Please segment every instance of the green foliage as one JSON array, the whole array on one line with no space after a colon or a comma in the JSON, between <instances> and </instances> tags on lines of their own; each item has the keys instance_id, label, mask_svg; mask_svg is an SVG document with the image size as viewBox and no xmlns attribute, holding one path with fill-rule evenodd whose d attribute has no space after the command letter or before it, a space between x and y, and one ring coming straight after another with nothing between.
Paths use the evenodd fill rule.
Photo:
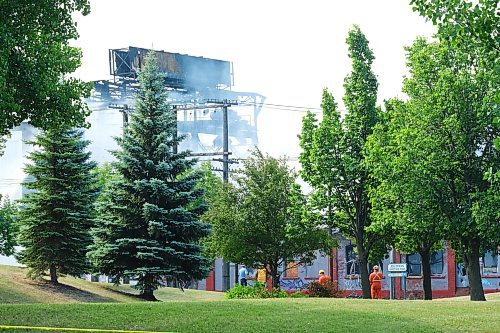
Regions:
<instances>
[{"instance_id":1,"label":"green foliage","mask_svg":"<svg viewBox=\"0 0 500 333\"><path fill-rule=\"evenodd\" d=\"M3 155L7 140L10 134L5 134L7 135L0 135L0 158Z\"/></svg>"},{"instance_id":2,"label":"green foliage","mask_svg":"<svg viewBox=\"0 0 500 333\"><path fill-rule=\"evenodd\" d=\"M16 238L18 230L18 225L16 219L18 212L18 205L15 203L10 201L9 197L5 197L2 202L0 206L0 255L10 256L10 255L14 254L14 248L17 244L17 240ZM0 199L2 199L1 195Z\"/></svg>"},{"instance_id":3,"label":"green foliage","mask_svg":"<svg viewBox=\"0 0 500 333\"><path fill-rule=\"evenodd\" d=\"M233 287L225 292L225 297L228 299L249 299L272 298L284 298L288 297L287 292L277 289L267 290L265 284L257 282L255 282L254 286L243 286L238 284Z\"/></svg>"},{"instance_id":4,"label":"green foliage","mask_svg":"<svg viewBox=\"0 0 500 333\"><path fill-rule=\"evenodd\" d=\"M368 139L366 149L367 155L366 162L378 184L371 191L371 196L373 223L371 228L384 230L392 229L395 234L394 244L397 249L404 253L427 253L427 258L432 248L436 249L441 245L444 238L444 220L439 211L440 200L433 185L433 181L424 170L426 165L418 162L427 158L428 151L421 147L426 144L426 133L425 128L413 127L413 122L408 109L409 105L395 99L386 102L386 121L376 126L373 133ZM432 296L430 281L430 262L422 262L423 266L424 288L428 297Z\"/></svg>"},{"instance_id":5,"label":"green foliage","mask_svg":"<svg viewBox=\"0 0 500 333\"><path fill-rule=\"evenodd\" d=\"M211 198L209 211L203 216L203 220L212 225L213 233L207 240L207 247L212 256L225 258L230 261L243 263L250 267L267 267L267 272L272 278L274 287L279 288L280 266L286 262L295 262L299 264L309 263L316 258L316 249L327 253L335 244L327 231L320 227L307 211L305 198L302 194L299 186L295 184L296 174L289 169L284 159L276 159L255 150L244 164L244 168L236 178L236 185L219 183L214 186L214 194Z\"/></svg>"},{"instance_id":6,"label":"green foliage","mask_svg":"<svg viewBox=\"0 0 500 333\"><path fill-rule=\"evenodd\" d=\"M304 290L305 294L309 297L320 297L337 298L342 297L343 291L339 289L337 281L333 281L326 283L321 283L314 281L305 286Z\"/></svg>"},{"instance_id":7,"label":"green foliage","mask_svg":"<svg viewBox=\"0 0 500 333\"><path fill-rule=\"evenodd\" d=\"M498 28L500 21L498 14L498 0L483 0L479 1L463 0L410 0L414 11L418 11L421 15L430 20L437 26L439 30L438 34L443 40L451 41L454 46L467 49L473 54L478 51L482 53L482 56L487 55L494 61L498 61L498 54L500 50L500 44L498 36Z\"/></svg>"},{"instance_id":8,"label":"green foliage","mask_svg":"<svg viewBox=\"0 0 500 333\"><path fill-rule=\"evenodd\" d=\"M493 68L485 67L486 62L471 61L469 55L444 43L429 43L420 37L406 50L410 75L404 82L403 91L410 97L406 103L393 101L385 128L379 125L371 139L369 160L380 183L374 196L374 209L378 221L391 224L399 230L398 247L407 250L431 246L443 238L449 240L466 265L470 283L472 299L484 299L478 260L481 250L494 249L500 244L500 225L498 221L498 189L492 181L499 165L498 150L493 148L494 137L498 137L498 127L492 126L497 104L495 97L497 88L491 85L491 78L497 75Z\"/></svg>"},{"instance_id":9,"label":"green foliage","mask_svg":"<svg viewBox=\"0 0 500 333\"><path fill-rule=\"evenodd\" d=\"M300 291L296 291L290 294L289 295L290 298L308 298L309 296L307 294Z\"/></svg>"},{"instance_id":10,"label":"green foliage","mask_svg":"<svg viewBox=\"0 0 500 333\"><path fill-rule=\"evenodd\" d=\"M349 48L349 56L352 61L352 71L345 79L344 85L345 91L344 101L348 111L343 120L332 94L324 89L322 100L323 117L319 124L313 113L308 113L303 120L302 132L299 137L302 150L299 159L302 166L301 175L313 188L310 201L314 211L319 213L319 219L332 228L341 231L343 235L355 241L357 246L358 260L360 264L363 289L366 298L370 297L367 262L372 255L383 256L386 251L385 247L390 230L370 229L371 221L371 205L369 199L369 188L375 186L365 163L365 154L364 149L367 138L372 132L373 128L380 120L380 110L376 107L377 83L376 78L371 69L374 56L368 45L367 39L356 25L349 33L347 40ZM375 261L381 257L371 259Z\"/></svg>"},{"instance_id":11,"label":"green foliage","mask_svg":"<svg viewBox=\"0 0 500 333\"><path fill-rule=\"evenodd\" d=\"M70 127L83 125L89 112L82 98L90 93L90 86L74 78L66 78L67 74L74 72L80 65L82 51L69 45L70 40L79 38L72 15L76 13L88 14L89 10L88 0L60 0L55 3L49 1L36 0L32 1L0 1L0 12L2 16L0 24L0 135L6 134L8 130L18 125L24 120L29 120L33 126L43 129L48 129L63 123Z\"/></svg>"},{"instance_id":12,"label":"green foliage","mask_svg":"<svg viewBox=\"0 0 500 333\"><path fill-rule=\"evenodd\" d=\"M145 299L154 299L153 292L159 285L159 281L162 277L183 282L205 278L209 270L210 261L201 255L203 248L200 244L200 240L209 234L209 227L198 219L207 207L199 201L204 192L197 185L201 176L199 172L191 172L196 160L188 158L190 153L186 151L174 153L173 147L179 144L183 137L177 137L176 117L168 105L164 88L164 75L159 72L154 53L150 53L146 58L145 64L139 78L140 84L140 92L136 101L136 108L122 138L117 138L120 149L114 152L117 162L113 164L116 174L111 176L111 181L105 186L103 197L98 206L97 226L94 231L95 242L89 254L92 261L99 271L116 277L129 276L139 277L137 287Z\"/></svg>"},{"instance_id":13,"label":"green foliage","mask_svg":"<svg viewBox=\"0 0 500 333\"><path fill-rule=\"evenodd\" d=\"M25 199L21 200L21 211L19 216L20 230L19 242L24 248L19 255L19 261L29 267L31 277L38 277L44 274L46 270L50 269L52 282L57 282L57 274L68 274L77 276L88 271L90 265L86 259L86 251L91 242L90 229L93 225L92 218L94 201L97 194L95 180L91 172L96 163L90 161L90 153L85 150L89 142L82 139L84 133L79 130L59 128L49 130L37 136L36 141L30 143L41 148L30 153L29 158L33 162L25 167L26 174L33 176L34 181L23 184L29 189L33 190Z\"/></svg>"},{"instance_id":14,"label":"green foliage","mask_svg":"<svg viewBox=\"0 0 500 333\"><path fill-rule=\"evenodd\" d=\"M462 0L411 0L410 2L413 6L413 10L418 12L424 17L432 21L439 29L438 35L440 39L449 42L455 49L459 49L466 54L470 62L482 62L484 67L493 69L489 79L491 87L499 87L500 61L499 63L500 41L498 34L498 27L500 23L500 17L498 13L498 0L484 0L480 1ZM493 126L499 127L500 111L498 107L493 110L494 114ZM500 138L496 137L494 140L494 146L500 151ZM498 106L499 96L498 89L492 94Z\"/></svg>"}]
</instances>

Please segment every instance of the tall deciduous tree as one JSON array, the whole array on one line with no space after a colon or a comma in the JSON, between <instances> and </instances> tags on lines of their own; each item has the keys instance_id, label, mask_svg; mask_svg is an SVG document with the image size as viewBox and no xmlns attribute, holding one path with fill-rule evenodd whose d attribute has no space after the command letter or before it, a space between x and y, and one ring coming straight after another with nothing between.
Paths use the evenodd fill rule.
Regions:
<instances>
[{"instance_id":1,"label":"tall deciduous tree","mask_svg":"<svg viewBox=\"0 0 500 333\"><path fill-rule=\"evenodd\" d=\"M458 49L467 54L470 60L479 61L483 63L486 68L494 68L489 77L492 86L498 87L500 83L500 40L498 36L498 28L500 24L500 17L498 13L498 0L483 0L479 1L467 0L411 0L410 2L413 7L414 11L418 11L422 16L432 21L439 29L438 36L442 41L446 41L454 47L452 48ZM500 127L500 110L496 107L492 126ZM500 137L494 138L496 150L500 150ZM496 90L495 97L498 101L499 92Z\"/></svg>"},{"instance_id":2,"label":"tall deciduous tree","mask_svg":"<svg viewBox=\"0 0 500 333\"><path fill-rule=\"evenodd\" d=\"M203 192L196 187L200 174L190 172L197 160L188 158L190 153L186 151L177 153L172 150L184 138L176 135L176 116L167 103L164 88L164 75L157 69L155 53L150 53L146 58L145 64L139 78L140 84L140 91L136 101L136 108L131 117L131 122L124 132L124 137L116 139L121 149L113 153L117 160L114 164L118 174L107 189L106 196L100 203L98 209L97 227L94 232L96 241L89 255L99 271L115 276L118 280L121 276L136 276L139 280L137 287L144 298L154 300L153 290L157 289L163 277L181 282L205 278L209 270L209 260L201 255L203 248L198 241L209 234L209 226L200 221L199 216L206 210L204 205L195 204Z\"/></svg>"},{"instance_id":3,"label":"tall deciduous tree","mask_svg":"<svg viewBox=\"0 0 500 333\"><path fill-rule=\"evenodd\" d=\"M80 50L69 45L69 40L79 38L72 15L79 12L85 15L89 12L89 0L63 0L53 1L34 0L30 1L0 1L0 12L2 16L0 24L0 135L6 134L8 130L18 125L25 119L37 128L46 129L64 122L70 126L83 126L88 110L81 98L89 93L89 86L78 80L64 77L77 69L80 64L81 54Z\"/></svg>"},{"instance_id":4,"label":"tall deciduous tree","mask_svg":"<svg viewBox=\"0 0 500 333\"><path fill-rule=\"evenodd\" d=\"M349 55L352 61L352 72L346 77L344 85L345 91L344 102L348 110L343 120L333 97L328 91L324 89L322 101L323 119L319 124L311 113L305 116L299 142L303 150L299 158L302 166L301 176L314 188L313 201L319 210L323 210L326 223L339 230L347 237L353 239L356 243L364 298L370 298L368 263L370 252L377 247L384 247L384 234L370 230L371 220L371 207L368 191L372 183L369 171L364 162L365 158L364 147L368 136L372 133L372 129L379 120L379 110L375 105L377 97L377 80L371 69L374 56L368 45L368 40L356 25L349 33L347 40Z\"/></svg>"},{"instance_id":5,"label":"tall deciduous tree","mask_svg":"<svg viewBox=\"0 0 500 333\"><path fill-rule=\"evenodd\" d=\"M207 247L213 256L221 256L233 262L240 262L252 267L266 267L274 288L279 288L280 275L288 268L309 263L316 258L317 250L324 252L331 250L335 243L326 230L313 218L307 213L306 200L297 184L295 184L296 174L289 169L285 160L263 155L260 151L256 150L244 164L244 168L236 178L236 186L219 182L210 201L210 210L202 217L213 226L213 233L207 240Z\"/></svg>"},{"instance_id":6,"label":"tall deciduous tree","mask_svg":"<svg viewBox=\"0 0 500 333\"><path fill-rule=\"evenodd\" d=\"M58 274L68 274L76 276L88 271L89 263L86 257L87 248L92 241L90 231L92 224L93 205L97 190L91 170L95 167L95 163L90 161L90 154L86 149L89 142L82 139L83 132L79 130L55 128L38 135L36 141L30 143L41 148L28 155L33 164L26 166L25 172L34 177L34 181L23 184L29 189L34 191L21 201L22 209L19 216L20 228L20 243L24 248L19 255L19 261L30 268L29 276L36 277L43 275L49 269L51 282L58 283Z\"/></svg>"},{"instance_id":7,"label":"tall deciduous tree","mask_svg":"<svg viewBox=\"0 0 500 333\"><path fill-rule=\"evenodd\" d=\"M491 85L490 77L495 68L484 68L484 62L471 60L468 54L441 43L428 43L423 39L417 39L413 45L407 49L410 76L405 80L403 90L410 97L405 107L405 118L408 122L406 127L401 128L398 135L408 141L400 140L398 148L402 155L409 155L415 166L416 170L410 173L410 182L417 181L421 188L423 202L433 195L434 204L440 216L435 218L443 221L446 239L451 240L451 245L463 259L469 279L471 300L485 300L480 273L479 258L485 249L494 249L500 244L499 201L498 187L494 187L492 182L485 178L485 174L496 174L499 163L498 150L493 148L493 139L498 136L498 128L492 125L496 103L493 97L497 88ZM486 214L476 214L479 206ZM404 181L399 174L400 181Z\"/></svg>"},{"instance_id":8,"label":"tall deciduous tree","mask_svg":"<svg viewBox=\"0 0 500 333\"><path fill-rule=\"evenodd\" d=\"M426 170L427 157L428 151L424 149L428 139L426 129L415 125L411 113L407 111L406 103L396 100L386 101L386 110L385 115L388 120L376 126L367 143L367 163L374 177L377 181L377 185L371 192L371 200L373 211L373 228L384 230L392 228L396 234L394 244L397 249L405 253L419 253L422 261L422 270L424 299L432 300L431 271L431 257L433 249L439 246L444 237L444 223L439 208L441 199L434 187L435 183Z\"/></svg>"},{"instance_id":9,"label":"tall deciduous tree","mask_svg":"<svg viewBox=\"0 0 500 333\"><path fill-rule=\"evenodd\" d=\"M439 29L438 35L445 40L451 41L455 46L466 48L471 50L476 49L480 49L484 52L491 53L493 59L498 56L500 49L500 43L498 37L498 28L500 21L498 14L498 0L483 0L479 1L463 0L410 0L414 10L419 12L423 16L432 21Z\"/></svg>"},{"instance_id":10,"label":"tall deciduous tree","mask_svg":"<svg viewBox=\"0 0 500 333\"><path fill-rule=\"evenodd\" d=\"M0 206L0 255L10 256L10 255L14 254L14 250L17 243L17 239L18 225L16 219L18 213L18 209L17 204L11 202L9 198L6 196ZM2 198L0 195L0 201Z\"/></svg>"}]
</instances>

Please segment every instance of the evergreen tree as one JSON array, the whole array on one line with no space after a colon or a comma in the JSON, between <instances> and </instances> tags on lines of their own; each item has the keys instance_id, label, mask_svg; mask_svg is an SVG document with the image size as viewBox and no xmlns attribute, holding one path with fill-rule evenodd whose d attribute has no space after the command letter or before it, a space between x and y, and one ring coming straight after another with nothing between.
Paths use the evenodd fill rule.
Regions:
<instances>
[{"instance_id":1,"label":"evergreen tree","mask_svg":"<svg viewBox=\"0 0 500 333\"><path fill-rule=\"evenodd\" d=\"M121 149L113 153L117 160L114 164L118 174L109 185L104 198L98 207L98 225L95 231L95 243L90 254L92 260L100 272L114 276L117 280L124 275L138 277L138 287L143 298L154 300L153 291L158 288L160 279L164 277L181 282L205 278L209 270L210 261L201 255L203 248L199 243L200 239L209 234L209 226L199 221L199 216L205 211L205 206L198 203L203 191L195 187L200 177L199 173L191 172L196 161L188 158L190 153L186 151L175 153L173 149L184 137L176 135L176 114L170 110L164 89L164 75L159 72L154 53L150 53L146 58L145 65L139 78L141 91L137 97L136 108L122 138L116 138Z\"/></svg>"},{"instance_id":2,"label":"evergreen tree","mask_svg":"<svg viewBox=\"0 0 500 333\"><path fill-rule=\"evenodd\" d=\"M9 197L5 197L0 205L0 255L4 255L8 256L14 254L14 248L17 244L16 236L18 231L18 225L16 220L16 216L18 211L18 205L15 203L10 201ZM0 194L0 201L2 198Z\"/></svg>"},{"instance_id":3,"label":"evergreen tree","mask_svg":"<svg viewBox=\"0 0 500 333\"><path fill-rule=\"evenodd\" d=\"M19 255L19 261L30 268L29 276L33 278L42 276L46 270L50 270L50 278L52 282L57 283L59 274L68 274L76 276L85 272L89 269L89 263L85 256L92 239L89 231L92 225L93 205L97 190L91 170L95 167L95 163L90 161L90 152L85 151L89 142L82 139L83 134L81 130L59 128L50 130L37 136L36 142L29 142L41 148L28 155L33 164L26 165L25 173L33 176L36 180L24 184L28 189L35 190L21 201L22 207L19 218L20 226L20 243L24 248Z\"/></svg>"}]
</instances>

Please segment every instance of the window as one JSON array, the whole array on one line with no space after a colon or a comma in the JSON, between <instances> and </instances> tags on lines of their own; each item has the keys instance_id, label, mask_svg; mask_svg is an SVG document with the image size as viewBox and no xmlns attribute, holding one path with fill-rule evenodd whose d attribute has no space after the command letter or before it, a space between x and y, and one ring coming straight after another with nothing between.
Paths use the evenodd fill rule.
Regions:
<instances>
[{"instance_id":1,"label":"window","mask_svg":"<svg viewBox=\"0 0 500 333\"><path fill-rule=\"evenodd\" d=\"M347 275L360 274L359 265L357 261L357 255L355 251L354 250L354 245L347 245L346 248L346 261L347 267L346 273Z\"/></svg>"},{"instance_id":2,"label":"window","mask_svg":"<svg viewBox=\"0 0 500 333\"><path fill-rule=\"evenodd\" d=\"M421 259L420 254L416 253L416 254L407 255L408 273L409 276L421 276Z\"/></svg>"},{"instance_id":3,"label":"window","mask_svg":"<svg viewBox=\"0 0 500 333\"><path fill-rule=\"evenodd\" d=\"M486 252L483 258L483 262L484 266L483 271L485 273L498 273L499 263L499 259L498 252L494 253L490 251L489 251L487 252Z\"/></svg>"},{"instance_id":4,"label":"window","mask_svg":"<svg viewBox=\"0 0 500 333\"><path fill-rule=\"evenodd\" d=\"M346 275L353 275L360 274L360 271L359 264L357 260L357 254L354 250L354 245L347 245L346 248ZM379 266L379 270L383 273L383 265L382 261L379 260L377 264ZM368 266L368 271L371 272L373 271L373 264L369 263Z\"/></svg>"},{"instance_id":5,"label":"window","mask_svg":"<svg viewBox=\"0 0 500 333\"><path fill-rule=\"evenodd\" d=\"M298 278L298 271L299 265L294 261L287 263L287 268L285 272L284 276L288 278Z\"/></svg>"},{"instance_id":6,"label":"window","mask_svg":"<svg viewBox=\"0 0 500 333\"><path fill-rule=\"evenodd\" d=\"M441 275L443 272L443 266L444 268L443 261L443 250L438 250L440 251L436 251L431 254L430 262L431 268L431 275Z\"/></svg>"},{"instance_id":7,"label":"window","mask_svg":"<svg viewBox=\"0 0 500 333\"><path fill-rule=\"evenodd\" d=\"M421 276L422 274L421 256L417 253L408 255L407 254L408 274L410 276ZM431 253L430 257L431 275L441 275L443 272L444 263L443 265L443 250L438 250L440 251L435 251Z\"/></svg>"}]
</instances>

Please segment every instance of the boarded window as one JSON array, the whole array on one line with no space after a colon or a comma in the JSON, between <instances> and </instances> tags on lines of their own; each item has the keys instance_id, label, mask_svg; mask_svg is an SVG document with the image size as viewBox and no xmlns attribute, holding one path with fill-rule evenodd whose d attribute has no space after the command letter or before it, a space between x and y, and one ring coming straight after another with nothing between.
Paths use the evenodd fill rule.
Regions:
<instances>
[{"instance_id":1,"label":"boarded window","mask_svg":"<svg viewBox=\"0 0 500 333\"><path fill-rule=\"evenodd\" d=\"M298 278L298 268L299 266L296 261L287 263L287 268L285 272L285 277L292 278Z\"/></svg>"}]
</instances>

